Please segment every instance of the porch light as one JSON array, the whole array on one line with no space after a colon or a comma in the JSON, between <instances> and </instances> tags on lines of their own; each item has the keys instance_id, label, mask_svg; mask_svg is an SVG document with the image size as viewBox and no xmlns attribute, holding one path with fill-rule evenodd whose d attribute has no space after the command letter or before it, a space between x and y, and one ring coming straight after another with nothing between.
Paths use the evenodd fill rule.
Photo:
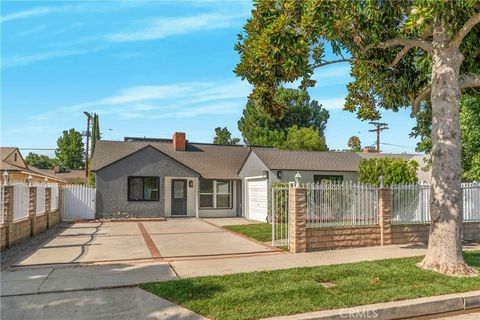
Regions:
<instances>
[{"instance_id":1,"label":"porch light","mask_svg":"<svg viewBox=\"0 0 480 320\"><path fill-rule=\"evenodd\" d=\"M269 178L269 172L270 171L266 170L264 171L263 172L263 177L267 179Z\"/></svg>"},{"instance_id":2,"label":"porch light","mask_svg":"<svg viewBox=\"0 0 480 320\"><path fill-rule=\"evenodd\" d=\"M9 175L6 169L3 174L4 185L8 185L9 179Z\"/></svg>"},{"instance_id":3,"label":"porch light","mask_svg":"<svg viewBox=\"0 0 480 320\"><path fill-rule=\"evenodd\" d=\"M298 187L300 186L300 182L301 176L299 172L297 170L297 172L294 177L295 182L295 186Z\"/></svg>"},{"instance_id":4,"label":"porch light","mask_svg":"<svg viewBox=\"0 0 480 320\"><path fill-rule=\"evenodd\" d=\"M33 178L30 174L27 178L27 182L28 186L32 186L32 182Z\"/></svg>"}]
</instances>

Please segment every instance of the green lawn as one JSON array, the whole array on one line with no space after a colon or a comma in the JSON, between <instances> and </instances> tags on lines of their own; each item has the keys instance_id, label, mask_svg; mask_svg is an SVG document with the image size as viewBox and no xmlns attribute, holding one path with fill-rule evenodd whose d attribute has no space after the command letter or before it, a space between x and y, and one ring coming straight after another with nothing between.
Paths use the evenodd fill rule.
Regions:
<instances>
[{"instance_id":1,"label":"green lawn","mask_svg":"<svg viewBox=\"0 0 480 320\"><path fill-rule=\"evenodd\" d=\"M360 305L474 290L480 288L480 278L454 278L423 270L415 266L421 257L395 259L347 264L262 272L194 278L147 284L141 287L146 290L212 319L256 319L264 317L286 315L321 310L355 306ZM466 261L480 270L480 251L465 253ZM329 289L322 286L320 282L333 282L337 286Z\"/></svg>"},{"instance_id":2,"label":"green lawn","mask_svg":"<svg viewBox=\"0 0 480 320\"><path fill-rule=\"evenodd\" d=\"M232 231L243 234L247 236L258 240L264 242L272 242L272 225L267 223L262 223L258 224L253 224L237 225L223 226ZM287 233L286 224L283 224L282 230L285 237ZM279 236L281 231L279 229L278 231Z\"/></svg>"}]
</instances>

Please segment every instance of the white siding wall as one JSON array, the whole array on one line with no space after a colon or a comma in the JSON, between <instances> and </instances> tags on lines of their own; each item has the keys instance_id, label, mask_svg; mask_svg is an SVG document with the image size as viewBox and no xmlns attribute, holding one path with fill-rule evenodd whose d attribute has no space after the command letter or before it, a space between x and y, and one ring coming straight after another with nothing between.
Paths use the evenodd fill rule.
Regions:
<instances>
[{"instance_id":1,"label":"white siding wall","mask_svg":"<svg viewBox=\"0 0 480 320\"><path fill-rule=\"evenodd\" d=\"M196 196L197 180L196 178L174 177L165 177L165 216L170 218L171 214L171 203L172 181L174 179L187 179L187 217L196 217ZM189 181L193 181L193 187L189 187ZM180 216L174 216L177 217L182 217Z\"/></svg>"},{"instance_id":2,"label":"white siding wall","mask_svg":"<svg viewBox=\"0 0 480 320\"><path fill-rule=\"evenodd\" d=\"M339 175L343 176L343 181L347 182L351 181L356 183L358 180L358 172L346 172L324 171L298 171L302 177L300 181L305 183L310 182L314 182L314 175ZM271 170L270 173L270 183L281 182L289 182L294 181L294 177L297 171L282 171L282 178L279 180L277 177L277 170Z\"/></svg>"}]
</instances>

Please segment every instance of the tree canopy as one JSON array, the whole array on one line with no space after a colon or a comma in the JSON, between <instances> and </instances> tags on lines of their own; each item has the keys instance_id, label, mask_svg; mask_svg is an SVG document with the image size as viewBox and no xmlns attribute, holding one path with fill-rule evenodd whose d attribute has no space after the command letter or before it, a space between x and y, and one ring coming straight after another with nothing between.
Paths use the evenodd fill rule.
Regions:
<instances>
[{"instance_id":1,"label":"tree canopy","mask_svg":"<svg viewBox=\"0 0 480 320\"><path fill-rule=\"evenodd\" d=\"M361 161L359 168L359 182L372 184L378 186L380 183L380 176L384 176L384 185L388 187L403 183L414 183L418 181L417 177L418 163L413 160L407 160L399 158L374 158L370 159L366 159Z\"/></svg>"},{"instance_id":2,"label":"tree canopy","mask_svg":"<svg viewBox=\"0 0 480 320\"><path fill-rule=\"evenodd\" d=\"M57 139L57 148L55 152L56 158L58 159L58 163L62 168L69 169L84 169L84 146L82 140L82 134L73 128L63 131L63 135Z\"/></svg>"},{"instance_id":3,"label":"tree canopy","mask_svg":"<svg viewBox=\"0 0 480 320\"><path fill-rule=\"evenodd\" d=\"M295 150L322 151L327 151L327 148L324 137L319 135L317 130L312 127L305 128L301 128L296 125L294 125L288 129L287 136L286 140L282 144L278 146L280 149Z\"/></svg>"},{"instance_id":4,"label":"tree canopy","mask_svg":"<svg viewBox=\"0 0 480 320\"><path fill-rule=\"evenodd\" d=\"M308 133L311 145L301 144L307 150L326 149L324 133L329 114L317 101L311 100L308 92L289 88L280 88L277 92L275 99L278 104L282 105L282 112L276 115L271 115L258 105L253 100L249 100L238 123L239 129L242 133L244 142L251 145L264 145L285 148L293 147L298 148L300 144L291 142L296 138L293 135L299 131L304 133ZM289 139L291 133L290 142L286 143ZM322 146L320 147L319 141L321 141ZM313 133L317 136L313 138ZM292 129L295 125L296 129Z\"/></svg>"},{"instance_id":5,"label":"tree canopy","mask_svg":"<svg viewBox=\"0 0 480 320\"><path fill-rule=\"evenodd\" d=\"M464 95L461 100L460 107L460 122L462 153L463 180L467 181L480 181L480 95ZM417 145L417 151L429 153L432 147L431 132L432 123L431 118L431 105L427 104L423 110L416 114L417 124L413 129L411 135L414 137L420 137L420 141Z\"/></svg>"},{"instance_id":6,"label":"tree canopy","mask_svg":"<svg viewBox=\"0 0 480 320\"><path fill-rule=\"evenodd\" d=\"M252 84L254 88L249 97L271 116L278 116L284 112L284 107L275 100L276 90L286 83L301 80L300 89L316 86L312 77L316 68L340 62L351 62L351 74L354 80L348 84L344 109L356 113L360 119L377 119L381 117L380 109L396 110L410 105L414 114L428 103L432 105L432 195L430 204L432 223L427 254L419 265L423 268L451 275L478 275L478 271L465 263L462 252L462 221L461 178L462 174L459 105L461 93L480 88L480 26L480 4L479 0L447 1L409 0L405 1L363 0L328 1L324 0L256 0L251 18L247 22L235 48L240 53L240 62L234 71ZM327 60L327 48L329 44L335 57Z\"/></svg>"},{"instance_id":7,"label":"tree canopy","mask_svg":"<svg viewBox=\"0 0 480 320\"><path fill-rule=\"evenodd\" d=\"M215 136L212 143L217 144L234 145L239 143L241 139L237 138L232 138L232 136L230 132L227 127L219 127L215 128Z\"/></svg>"},{"instance_id":8,"label":"tree canopy","mask_svg":"<svg viewBox=\"0 0 480 320\"><path fill-rule=\"evenodd\" d=\"M45 155L41 155L31 152L29 152L27 156L25 158L25 162L27 165L42 169L49 169L53 167L55 165L56 159L53 159Z\"/></svg>"},{"instance_id":9,"label":"tree canopy","mask_svg":"<svg viewBox=\"0 0 480 320\"><path fill-rule=\"evenodd\" d=\"M361 141L359 137L357 136L351 136L348 140L348 146L350 149L350 151L357 152L362 150L361 143Z\"/></svg>"}]
</instances>

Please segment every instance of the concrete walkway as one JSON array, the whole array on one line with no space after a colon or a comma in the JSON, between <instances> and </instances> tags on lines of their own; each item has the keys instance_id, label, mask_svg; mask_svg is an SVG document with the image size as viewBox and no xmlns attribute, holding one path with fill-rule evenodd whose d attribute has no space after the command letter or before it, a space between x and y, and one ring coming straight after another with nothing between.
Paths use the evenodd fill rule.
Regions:
<instances>
[{"instance_id":1,"label":"concrete walkway","mask_svg":"<svg viewBox=\"0 0 480 320\"><path fill-rule=\"evenodd\" d=\"M45 268L19 268L1 273L1 297L8 296L41 293L97 289L130 286L148 282L174 280L178 278L168 263L163 263L155 262L153 263L121 264L114 264L90 266L63 267L61 266Z\"/></svg>"},{"instance_id":2,"label":"concrete walkway","mask_svg":"<svg viewBox=\"0 0 480 320\"><path fill-rule=\"evenodd\" d=\"M357 248L296 254L292 254L287 252L274 253L266 255L235 257L208 258L202 259L194 258L186 260L175 260L170 263L177 274L182 278L213 275L221 275L248 272L273 270L294 268L299 267L309 267L325 265L398 258L426 255L426 246L420 245L389 245L391 246ZM480 244L464 246L464 250L480 250Z\"/></svg>"},{"instance_id":3,"label":"concrete walkway","mask_svg":"<svg viewBox=\"0 0 480 320\"><path fill-rule=\"evenodd\" d=\"M189 320L206 319L188 310L138 288L132 287L89 291L81 291L62 293L54 293L7 297L2 297L1 301L2 319L29 320L38 320L42 319L57 320L73 319L78 320L132 320L149 320L182 319Z\"/></svg>"}]
</instances>

